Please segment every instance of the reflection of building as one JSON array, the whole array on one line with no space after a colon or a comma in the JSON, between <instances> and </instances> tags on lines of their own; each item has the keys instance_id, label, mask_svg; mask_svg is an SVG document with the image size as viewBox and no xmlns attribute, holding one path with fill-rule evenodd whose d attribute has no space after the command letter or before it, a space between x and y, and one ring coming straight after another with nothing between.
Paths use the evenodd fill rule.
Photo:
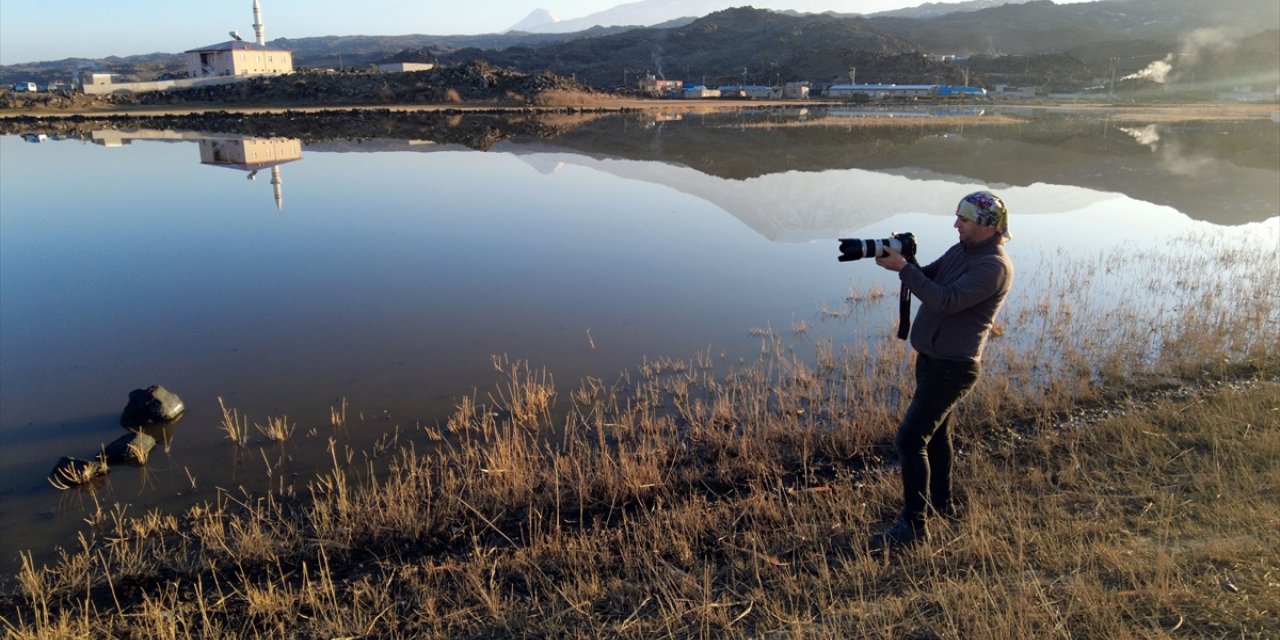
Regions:
<instances>
[{"instance_id":1,"label":"reflection of building","mask_svg":"<svg viewBox=\"0 0 1280 640\"><path fill-rule=\"evenodd\" d=\"M257 138L238 135L162 130L119 131L110 129L94 131L89 136L93 143L109 147L119 147L138 140L177 142L184 141L195 141L199 147L201 164L225 167L247 172L250 180L255 180L258 172L265 169L271 169L271 181L277 210L281 210L283 202L282 181L280 165L302 158L301 140L285 138Z\"/></svg>"},{"instance_id":2,"label":"reflection of building","mask_svg":"<svg viewBox=\"0 0 1280 640\"><path fill-rule=\"evenodd\" d=\"M283 198L280 165L301 158L301 143L298 139L278 138L204 138L199 140L201 163L211 165L231 168L250 172L248 178L252 181L260 170L270 168L275 201L278 210L282 209Z\"/></svg>"}]
</instances>

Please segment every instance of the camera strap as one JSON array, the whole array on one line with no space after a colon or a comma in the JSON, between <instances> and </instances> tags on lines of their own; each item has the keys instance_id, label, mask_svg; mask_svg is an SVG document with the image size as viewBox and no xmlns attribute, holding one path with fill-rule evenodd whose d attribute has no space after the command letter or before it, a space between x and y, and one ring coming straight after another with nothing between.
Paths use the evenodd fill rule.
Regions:
<instances>
[{"instance_id":1,"label":"camera strap","mask_svg":"<svg viewBox=\"0 0 1280 640\"><path fill-rule=\"evenodd\" d=\"M911 321L910 315L911 311L911 294L905 282L901 284L899 304L900 315L898 331L897 337L902 340L906 340L909 334ZM919 266L914 256L907 258L909 264Z\"/></svg>"}]
</instances>

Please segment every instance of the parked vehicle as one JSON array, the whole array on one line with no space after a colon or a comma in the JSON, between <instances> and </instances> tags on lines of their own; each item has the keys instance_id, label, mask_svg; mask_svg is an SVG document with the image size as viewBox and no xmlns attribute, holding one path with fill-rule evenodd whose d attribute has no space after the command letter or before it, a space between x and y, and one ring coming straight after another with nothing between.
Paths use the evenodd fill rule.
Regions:
<instances>
[{"instance_id":1,"label":"parked vehicle","mask_svg":"<svg viewBox=\"0 0 1280 640\"><path fill-rule=\"evenodd\" d=\"M16 92L35 92L39 90L36 83L32 82L21 82L13 84L13 90Z\"/></svg>"}]
</instances>

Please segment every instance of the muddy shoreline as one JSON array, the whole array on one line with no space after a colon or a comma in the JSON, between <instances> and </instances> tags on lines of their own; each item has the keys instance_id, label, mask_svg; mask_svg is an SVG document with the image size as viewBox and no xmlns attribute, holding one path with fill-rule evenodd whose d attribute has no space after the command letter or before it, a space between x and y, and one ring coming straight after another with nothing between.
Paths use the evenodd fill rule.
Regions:
<instances>
[{"instance_id":1,"label":"muddy shoreline","mask_svg":"<svg viewBox=\"0 0 1280 640\"><path fill-rule=\"evenodd\" d=\"M386 114L492 114L547 115L586 113L657 112L709 112L748 109L800 108L848 106L852 103L817 100L682 100L568 95L534 104L497 101L479 101L460 103L362 104L247 104L243 105L209 104L162 105L56 109L52 108L0 109L0 122L18 120L51 120L75 118L126 118L199 116L216 113L244 116L357 112L371 111ZM1116 120L1154 122L1173 122L1191 120L1243 120L1280 118L1280 103L1207 103L1161 104L1086 103L1022 101L1002 102L955 103L964 106L1070 112L1103 115ZM950 105L946 103L913 102L892 104L855 104L869 109L886 108L920 108Z\"/></svg>"}]
</instances>

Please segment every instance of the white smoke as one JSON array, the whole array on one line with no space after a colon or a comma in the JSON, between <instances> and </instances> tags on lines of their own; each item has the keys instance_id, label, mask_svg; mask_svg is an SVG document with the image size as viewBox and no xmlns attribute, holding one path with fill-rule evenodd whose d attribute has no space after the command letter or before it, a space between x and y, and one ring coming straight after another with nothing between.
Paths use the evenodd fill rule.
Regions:
<instances>
[{"instance_id":1,"label":"white smoke","mask_svg":"<svg viewBox=\"0 0 1280 640\"><path fill-rule=\"evenodd\" d=\"M1201 55L1207 52L1215 53L1226 52L1234 49L1243 33L1238 29L1223 27L1209 27L1195 30L1183 37L1182 42L1182 55L1186 63L1193 64L1199 62Z\"/></svg>"},{"instance_id":2,"label":"white smoke","mask_svg":"<svg viewBox=\"0 0 1280 640\"><path fill-rule=\"evenodd\" d=\"M1157 125L1152 124L1139 128L1129 128L1121 127L1120 130L1134 138L1139 143L1149 147L1155 151L1160 140L1160 134Z\"/></svg>"},{"instance_id":3,"label":"white smoke","mask_svg":"<svg viewBox=\"0 0 1280 640\"><path fill-rule=\"evenodd\" d=\"M1217 53L1229 51L1235 47L1241 34L1238 29L1223 27L1207 27L1192 31L1181 38L1181 52L1177 54L1168 54L1163 59L1153 62L1142 70L1124 77L1121 80L1146 79L1159 83L1166 83L1174 69L1174 62L1180 58L1179 65L1195 65L1205 53Z\"/></svg>"},{"instance_id":4,"label":"white smoke","mask_svg":"<svg viewBox=\"0 0 1280 640\"><path fill-rule=\"evenodd\" d=\"M1184 176L1198 176L1209 175L1220 170L1215 159L1197 153L1176 139L1162 141L1161 131L1159 125L1152 124L1142 127L1120 127L1120 130L1134 138L1136 142L1150 148L1157 156L1159 166L1165 171L1173 175Z\"/></svg>"},{"instance_id":5,"label":"white smoke","mask_svg":"<svg viewBox=\"0 0 1280 640\"><path fill-rule=\"evenodd\" d=\"M1174 54L1169 54L1163 59L1154 62L1138 72L1123 77L1121 80L1148 79L1158 83L1165 83L1169 75L1173 69Z\"/></svg>"}]
</instances>

